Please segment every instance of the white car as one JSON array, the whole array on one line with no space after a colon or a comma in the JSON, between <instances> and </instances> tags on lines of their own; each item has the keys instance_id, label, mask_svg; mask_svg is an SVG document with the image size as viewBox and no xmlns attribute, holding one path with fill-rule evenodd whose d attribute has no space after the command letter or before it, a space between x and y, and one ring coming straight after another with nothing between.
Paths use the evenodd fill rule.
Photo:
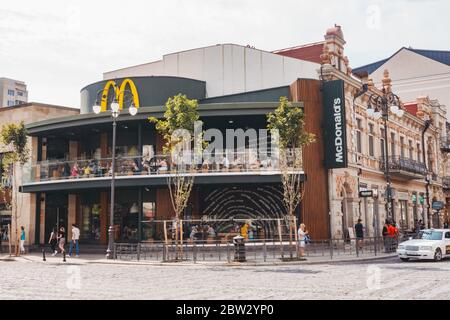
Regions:
<instances>
[{"instance_id":1,"label":"white car","mask_svg":"<svg viewBox=\"0 0 450 320\"><path fill-rule=\"evenodd\" d=\"M420 231L416 239L413 239L400 243L397 250L397 254L402 261L407 261L411 259L415 259L440 261L446 257L450 257L450 229L426 229Z\"/></svg>"}]
</instances>

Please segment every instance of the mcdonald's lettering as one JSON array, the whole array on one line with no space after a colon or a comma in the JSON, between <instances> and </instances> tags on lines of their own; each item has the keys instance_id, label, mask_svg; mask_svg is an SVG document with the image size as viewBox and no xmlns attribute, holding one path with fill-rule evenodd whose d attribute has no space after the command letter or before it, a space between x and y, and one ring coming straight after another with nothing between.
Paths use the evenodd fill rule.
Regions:
<instances>
[{"instance_id":1,"label":"mcdonald's lettering","mask_svg":"<svg viewBox=\"0 0 450 320\"><path fill-rule=\"evenodd\" d=\"M136 108L140 108L138 92L136 86L132 80L127 78L123 80L123 81L119 87L114 80L110 80L106 83L102 93L101 104L100 104L102 112L107 110L108 102L108 95L111 88L114 90L115 98L118 102L121 110L123 109L124 99L124 95L127 85L128 85L132 94L133 98L133 102Z\"/></svg>"}]
</instances>

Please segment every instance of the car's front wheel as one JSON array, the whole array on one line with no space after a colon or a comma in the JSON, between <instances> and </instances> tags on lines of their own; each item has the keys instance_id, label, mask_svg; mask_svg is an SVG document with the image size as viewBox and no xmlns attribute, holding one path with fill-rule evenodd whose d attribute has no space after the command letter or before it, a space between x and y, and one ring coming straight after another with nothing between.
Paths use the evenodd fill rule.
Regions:
<instances>
[{"instance_id":1,"label":"car's front wheel","mask_svg":"<svg viewBox=\"0 0 450 320\"><path fill-rule=\"evenodd\" d=\"M409 258L399 258L402 260L400 261L407 262L409 261Z\"/></svg>"},{"instance_id":2,"label":"car's front wheel","mask_svg":"<svg viewBox=\"0 0 450 320\"><path fill-rule=\"evenodd\" d=\"M437 248L434 255L434 261L436 261L437 262L442 260L442 252L440 248Z\"/></svg>"}]
</instances>

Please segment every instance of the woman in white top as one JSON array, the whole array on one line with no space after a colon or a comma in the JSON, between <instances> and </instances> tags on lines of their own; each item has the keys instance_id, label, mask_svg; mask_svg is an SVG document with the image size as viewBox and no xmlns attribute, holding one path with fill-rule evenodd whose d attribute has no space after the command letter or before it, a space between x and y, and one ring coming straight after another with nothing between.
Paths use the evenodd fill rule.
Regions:
<instances>
[{"instance_id":1,"label":"woman in white top","mask_svg":"<svg viewBox=\"0 0 450 320\"><path fill-rule=\"evenodd\" d=\"M300 257L303 257L305 252L306 241L306 236L308 233L308 231L306 231L306 227L304 223L302 223L299 228L298 231L298 237L299 245Z\"/></svg>"}]
</instances>

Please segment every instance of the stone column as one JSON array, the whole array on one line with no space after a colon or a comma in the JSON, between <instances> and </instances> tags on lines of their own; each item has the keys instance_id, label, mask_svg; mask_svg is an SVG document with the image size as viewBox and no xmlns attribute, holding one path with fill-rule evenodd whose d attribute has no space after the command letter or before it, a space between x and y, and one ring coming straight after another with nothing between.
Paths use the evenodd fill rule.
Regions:
<instances>
[{"instance_id":1,"label":"stone column","mask_svg":"<svg viewBox=\"0 0 450 320\"><path fill-rule=\"evenodd\" d=\"M43 244L47 243L45 237L45 199L46 195L45 193L41 193L41 199L39 199L40 207L41 205L40 212L40 222L41 220L40 227L40 243Z\"/></svg>"},{"instance_id":2,"label":"stone column","mask_svg":"<svg viewBox=\"0 0 450 320\"><path fill-rule=\"evenodd\" d=\"M77 205L77 195L75 194L69 194L68 197L68 219L67 242L69 242L72 238L72 223L76 223Z\"/></svg>"},{"instance_id":3,"label":"stone column","mask_svg":"<svg viewBox=\"0 0 450 320\"><path fill-rule=\"evenodd\" d=\"M374 199L372 198L368 198L367 201L367 218L368 220L365 225L367 229L369 238L374 236L374 229L376 225L376 223L374 215Z\"/></svg>"},{"instance_id":4,"label":"stone column","mask_svg":"<svg viewBox=\"0 0 450 320\"><path fill-rule=\"evenodd\" d=\"M338 199L331 200L330 217L329 215L331 230L331 237L334 239L341 239L343 238L342 229L342 216L343 214L341 210L341 206L342 200Z\"/></svg>"}]
</instances>

